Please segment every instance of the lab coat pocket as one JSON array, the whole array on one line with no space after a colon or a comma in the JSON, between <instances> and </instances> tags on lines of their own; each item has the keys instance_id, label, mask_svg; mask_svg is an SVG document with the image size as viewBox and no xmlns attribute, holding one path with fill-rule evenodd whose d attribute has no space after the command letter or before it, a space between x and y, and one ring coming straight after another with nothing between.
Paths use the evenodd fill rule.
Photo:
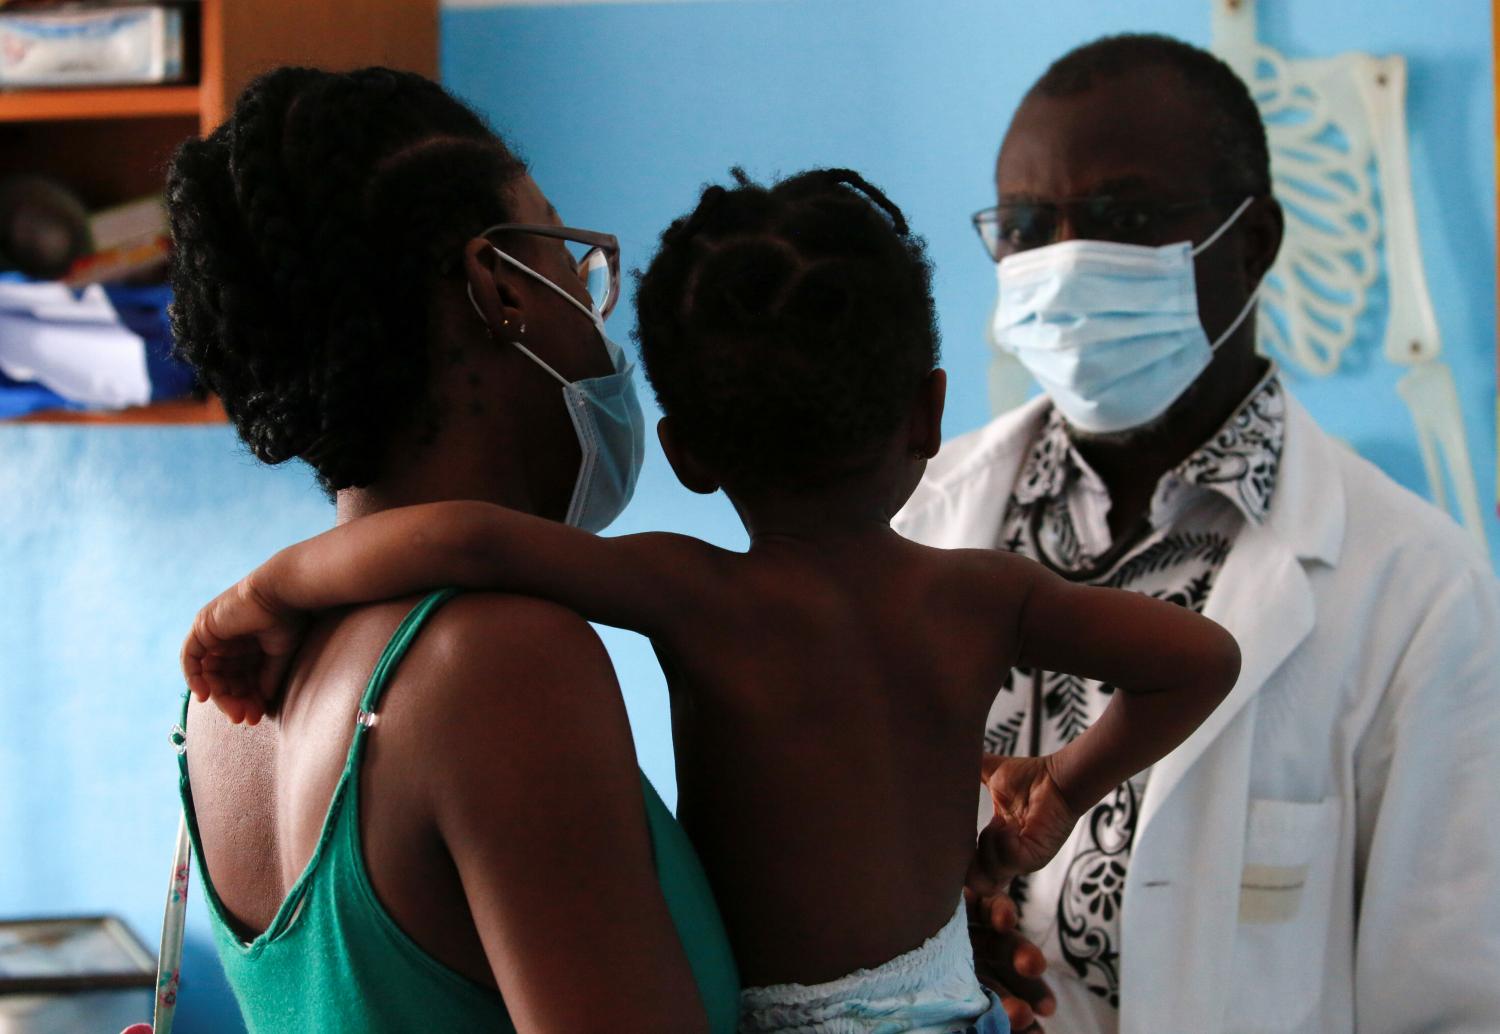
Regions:
<instances>
[{"instance_id":1,"label":"lab coat pocket","mask_svg":"<svg viewBox=\"0 0 1500 1034\"><path fill-rule=\"evenodd\" d=\"M1312 803L1262 799L1250 800L1239 901L1227 1030L1233 1034L1312 1029L1306 1025L1316 1013L1322 991L1331 908L1330 896L1338 842L1338 799L1331 797Z\"/></svg>"}]
</instances>

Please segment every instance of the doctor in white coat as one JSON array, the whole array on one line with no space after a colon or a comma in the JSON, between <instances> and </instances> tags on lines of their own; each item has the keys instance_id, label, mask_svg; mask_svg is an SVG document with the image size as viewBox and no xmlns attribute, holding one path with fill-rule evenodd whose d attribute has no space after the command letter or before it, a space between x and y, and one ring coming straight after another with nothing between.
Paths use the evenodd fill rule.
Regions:
<instances>
[{"instance_id":1,"label":"doctor in white coat","mask_svg":"<svg viewBox=\"0 0 1500 1034\"><path fill-rule=\"evenodd\" d=\"M1140 589L1201 609L1240 640L1244 670L1234 693L1178 751L1095 808L1054 862L1015 888L1023 935L1044 950L1058 1011L1033 1025L1059 1034L1500 1033L1500 595L1486 560L1444 515L1401 488L1320 429L1254 349L1253 296L1281 241L1281 212L1271 194L1263 129L1245 87L1210 54L1162 37L1113 37L1076 50L1054 64L1019 106L996 163L999 205L975 216L1000 278L993 339L1033 371L1046 395L945 446L895 525L911 538L937 546L1015 548L1076 579ZM986 742L993 753L1034 753L1076 733L1105 702L1110 688L1021 670L999 691ZM1012 999L1018 1032L1033 1016Z\"/></svg>"}]
</instances>

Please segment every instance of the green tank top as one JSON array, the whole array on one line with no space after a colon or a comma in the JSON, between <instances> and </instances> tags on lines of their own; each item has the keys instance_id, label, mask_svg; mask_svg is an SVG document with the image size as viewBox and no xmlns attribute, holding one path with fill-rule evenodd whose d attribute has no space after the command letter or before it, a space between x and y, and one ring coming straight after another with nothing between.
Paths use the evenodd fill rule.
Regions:
<instances>
[{"instance_id":1,"label":"green tank top","mask_svg":"<svg viewBox=\"0 0 1500 1034\"><path fill-rule=\"evenodd\" d=\"M184 754L180 759L180 788L218 953L251 1034L277 1034L301 1030L332 1034L380 1034L384 1032L514 1032L501 995L467 979L433 958L405 934L377 900L364 864L359 831L359 767L378 705L391 677L428 617L456 593L445 589L427 596L406 616L381 655L364 693L350 750L311 859L265 932L247 944L235 934L205 867ZM737 1025L739 981L727 938L701 864L685 835L643 773L641 779L659 883L688 959L714 1034L732 1034Z\"/></svg>"}]
</instances>

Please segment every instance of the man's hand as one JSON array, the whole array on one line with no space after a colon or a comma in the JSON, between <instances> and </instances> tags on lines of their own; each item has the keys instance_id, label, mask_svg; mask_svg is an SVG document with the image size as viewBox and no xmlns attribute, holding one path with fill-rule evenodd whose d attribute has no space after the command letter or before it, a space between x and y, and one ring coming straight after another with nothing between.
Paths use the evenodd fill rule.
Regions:
<instances>
[{"instance_id":1,"label":"man's hand","mask_svg":"<svg viewBox=\"0 0 1500 1034\"><path fill-rule=\"evenodd\" d=\"M995 850L993 832L988 828L982 836L967 878L964 894L968 904L969 928L978 979L1000 997L1014 1034L1044 1034L1038 1018L1052 1015L1056 1006L1049 986L1041 978L1047 965L1041 950L1018 932L1018 914L1015 904L1006 892L1012 872ZM993 874L999 874L1006 882L997 884Z\"/></svg>"},{"instance_id":2,"label":"man's hand","mask_svg":"<svg viewBox=\"0 0 1500 1034\"><path fill-rule=\"evenodd\" d=\"M1043 867L1067 841L1080 816L1059 790L1047 758L1014 758L985 755L981 772L995 806L995 817L980 836L965 887L977 973L982 983L1000 996L1015 1034L1043 1034L1039 1019L1055 1012L1056 1001L1042 976L1047 965L1041 950L1018 932L1018 911L1008 892L1013 877Z\"/></svg>"},{"instance_id":3,"label":"man's hand","mask_svg":"<svg viewBox=\"0 0 1500 1034\"><path fill-rule=\"evenodd\" d=\"M256 588L251 578L245 578L201 609L183 647L181 661L189 689L200 702L211 699L234 722L256 724L275 704L286 671L301 642L307 616L280 608Z\"/></svg>"}]
</instances>

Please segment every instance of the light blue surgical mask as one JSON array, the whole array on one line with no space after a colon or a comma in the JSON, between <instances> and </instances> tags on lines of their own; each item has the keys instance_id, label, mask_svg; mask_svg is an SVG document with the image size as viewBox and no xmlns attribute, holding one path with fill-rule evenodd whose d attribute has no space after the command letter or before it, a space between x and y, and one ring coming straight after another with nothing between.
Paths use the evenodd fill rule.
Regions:
<instances>
[{"instance_id":1,"label":"light blue surgical mask","mask_svg":"<svg viewBox=\"0 0 1500 1034\"><path fill-rule=\"evenodd\" d=\"M1215 350L1237 330L1255 307L1255 292L1229 327L1211 343L1200 321L1193 258L1220 239L1254 200L1248 197L1214 233L1196 247L1189 241L1156 247L1092 240L1065 241L1007 256L997 264L999 295L991 325L992 344L1015 357L1030 372L1070 424L1090 433L1112 433L1140 427L1163 415L1210 364Z\"/></svg>"},{"instance_id":2,"label":"light blue surgical mask","mask_svg":"<svg viewBox=\"0 0 1500 1034\"><path fill-rule=\"evenodd\" d=\"M501 259L552 289L591 319L610 356L615 371L605 376L569 381L518 340L509 342L559 382L581 448L581 465L564 523L596 534L603 530L621 514L632 497L643 462L645 422L634 382L634 368L623 349L606 334L602 317L556 283L495 247ZM469 286L469 299L483 320L484 316Z\"/></svg>"}]
</instances>

